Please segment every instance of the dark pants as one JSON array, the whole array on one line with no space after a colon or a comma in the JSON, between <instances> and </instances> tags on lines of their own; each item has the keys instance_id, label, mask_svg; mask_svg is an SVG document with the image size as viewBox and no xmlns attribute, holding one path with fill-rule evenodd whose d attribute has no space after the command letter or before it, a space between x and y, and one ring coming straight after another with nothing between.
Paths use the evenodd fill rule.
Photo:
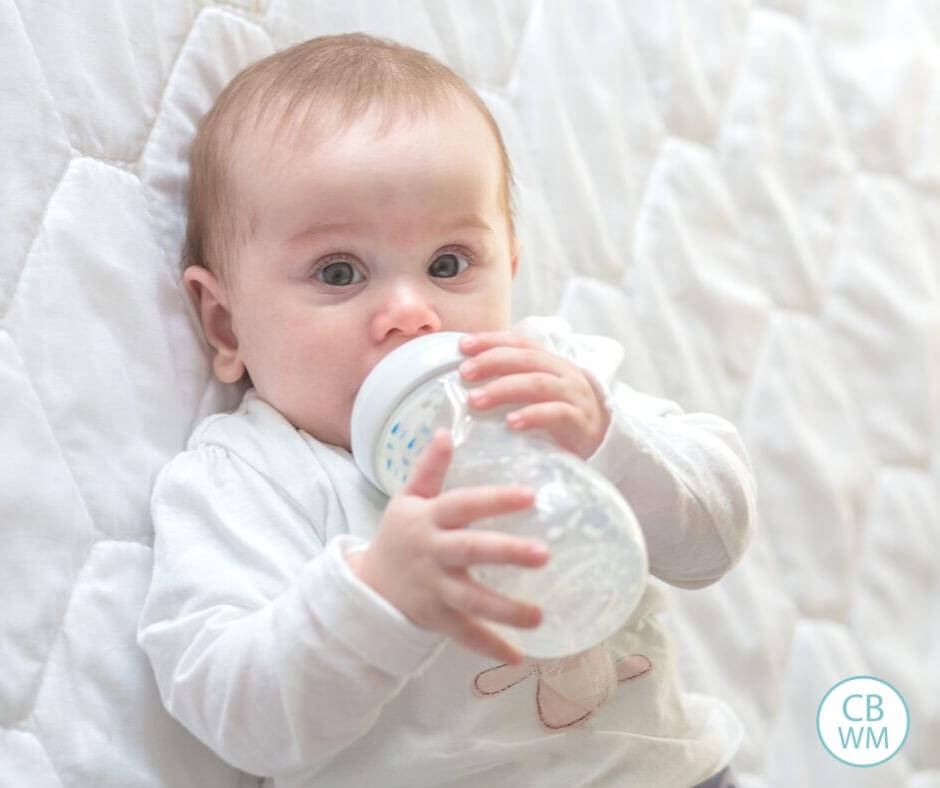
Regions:
<instances>
[{"instance_id":1,"label":"dark pants","mask_svg":"<svg viewBox=\"0 0 940 788\"><path fill-rule=\"evenodd\" d=\"M736 780L730 766L724 769L720 772L707 780L693 787L696 788L736 788Z\"/></svg>"}]
</instances>

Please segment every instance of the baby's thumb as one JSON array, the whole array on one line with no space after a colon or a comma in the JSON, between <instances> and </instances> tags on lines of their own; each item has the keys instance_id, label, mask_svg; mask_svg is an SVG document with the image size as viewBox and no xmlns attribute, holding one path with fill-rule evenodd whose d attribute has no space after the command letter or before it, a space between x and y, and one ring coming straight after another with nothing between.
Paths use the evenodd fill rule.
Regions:
<instances>
[{"instance_id":1,"label":"baby's thumb","mask_svg":"<svg viewBox=\"0 0 940 788\"><path fill-rule=\"evenodd\" d=\"M430 442L418 458L415 469L402 489L404 493L427 498L435 496L439 494L452 456L453 446L451 435L447 429L440 428L435 431Z\"/></svg>"}]
</instances>

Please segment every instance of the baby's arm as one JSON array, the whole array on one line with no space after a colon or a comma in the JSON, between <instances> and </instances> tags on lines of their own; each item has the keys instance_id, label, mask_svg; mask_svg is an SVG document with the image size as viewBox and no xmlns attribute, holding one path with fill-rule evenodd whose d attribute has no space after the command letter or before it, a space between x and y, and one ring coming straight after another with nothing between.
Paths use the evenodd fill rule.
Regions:
<instances>
[{"instance_id":1,"label":"baby's arm","mask_svg":"<svg viewBox=\"0 0 940 788\"><path fill-rule=\"evenodd\" d=\"M324 545L325 525L310 521L310 510L235 454L216 446L205 446L177 457L160 475L154 489L152 512L156 529L153 578L140 623L139 642L150 657L164 704L174 717L228 762L246 771L267 776L290 775L315 770L368 731L386 704L431 656L443 638L437 633L417 627L380 595L356 578L346 559L364 554L365 541L348 535L335 536ZM531 501L517 492L513 501L490 504L489 508L516 508ZM412 568L400 567L403 581Z\"/></svg>"},{"instance_id":2,"label":"baby's arm","mask_svg":"<svg viewBox=\"0 0 940 788\"><path fill-rule=\"evenodd\" d=\"M544 429L561 446L586 459L616 485L636 513L647 542L652 573L671 584L693 589L715 582L737 563L748 544L756 515L754 481L744 447L735 428L729 422L708 414L685 414L675 403L642 394L619 382L608 382L623 352L612 340L574 334L566 323L557 319L531 318L519 324L524 332L498 332L474 335L461 343L462 350L473 358L460 366L464 380L486 383L476 391L485 395L485 403L472 405L482 410L509 403L517 404L515 430ZM605 367L608 374L591 375L582 365L591 357L598 371Z\"/></svg>"},{"instance_id":3,"label":"baby's arm","mask_svg":"<svg viewBox=\"0 0 940 788\"><path fill-rule=\"evenodd\" d=\"M383 707L432 653L442 638L416 628L355 579L343 555L363 542L350 536L337 536L324 546L306 510L236 455L213 445L178 456L159 476L153 493L152 512L156 529L153 578L140 623L139 642L150 657L165 706L188 729L227 761L246 771L267 776L293 774L318 767L371 728Z\"/></svg>"},{"instance_id":4,"label":"baby's arm","mask_svg":"<svg viewBox=\"0 0 940 788\"><path fill-rule=\"evenodd\" d=\"M703 413L686 414L674 402L642 394L617 381L606 399L612 421L601 445L588 461L618 487L635 512L647 541L651 572L668 583L685 588L700 588L715 582L739 562L750 540L756 519L755 483L745 448L734 425L719 417Z\"/></svg>"}]
</instances>

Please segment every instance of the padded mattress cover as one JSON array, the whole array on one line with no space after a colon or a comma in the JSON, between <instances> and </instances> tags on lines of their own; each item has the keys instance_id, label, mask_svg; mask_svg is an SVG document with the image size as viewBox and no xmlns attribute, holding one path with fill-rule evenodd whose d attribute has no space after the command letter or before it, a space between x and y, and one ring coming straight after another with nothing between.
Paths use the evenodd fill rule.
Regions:
<instances>
[{"instance_id":1,"label":"padded mattress cover","mask_svg":"<svg viewBox=\"0 0 940 788\"><path fill-rule=\"evenodd\" d=\"M179 282L187 151L197 121L232 75L260 56L315 35L360 29L425 49L462 73L479 90L501 125L515 170L517 223L524 249L512 305L517 316L558 313L583 332L607 334L627 347L620 377L637 388L731 418L742 430L759 480L761 525L746 559L716 586L697 591L670 590L682 674L688 689L719 694L738 712L748 733L735 762L743 786L940 786L940 339L940 3L814 0L667 2L414 1L345 3L268 0L55 3L0 0L0 480L0 645L0 786L225 786L255 782L224 765L165 714L134 635L152 559L148 499L153 477L205 414L235 404L240 391L212 382L195 314ZM856 674L880 675L903 693L913 719L909 739L897 757L873 769L854 769L832 759L819 744L814 720L821 697L835 682Z\"/></svg>"}]
</instances>

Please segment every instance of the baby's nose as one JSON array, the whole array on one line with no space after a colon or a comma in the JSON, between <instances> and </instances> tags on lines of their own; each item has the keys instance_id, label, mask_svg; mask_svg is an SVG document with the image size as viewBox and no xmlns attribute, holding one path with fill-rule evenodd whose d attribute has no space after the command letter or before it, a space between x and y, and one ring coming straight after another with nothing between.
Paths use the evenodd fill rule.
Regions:
<instances>
[{"instance_id":1,"label":"baby's nose","mask_svg":"<svg viewBox=\"0 0 940 788\"><path fill-rule=\"evenodd\" d=\"M435 307L427 297L415 287L400 286L387 294L386 299L374 317L373 333L377 342L381 342L389 337L397 335L403 338L410 338L440 330L441 322Z\"/></svg>"}]
</instances>

